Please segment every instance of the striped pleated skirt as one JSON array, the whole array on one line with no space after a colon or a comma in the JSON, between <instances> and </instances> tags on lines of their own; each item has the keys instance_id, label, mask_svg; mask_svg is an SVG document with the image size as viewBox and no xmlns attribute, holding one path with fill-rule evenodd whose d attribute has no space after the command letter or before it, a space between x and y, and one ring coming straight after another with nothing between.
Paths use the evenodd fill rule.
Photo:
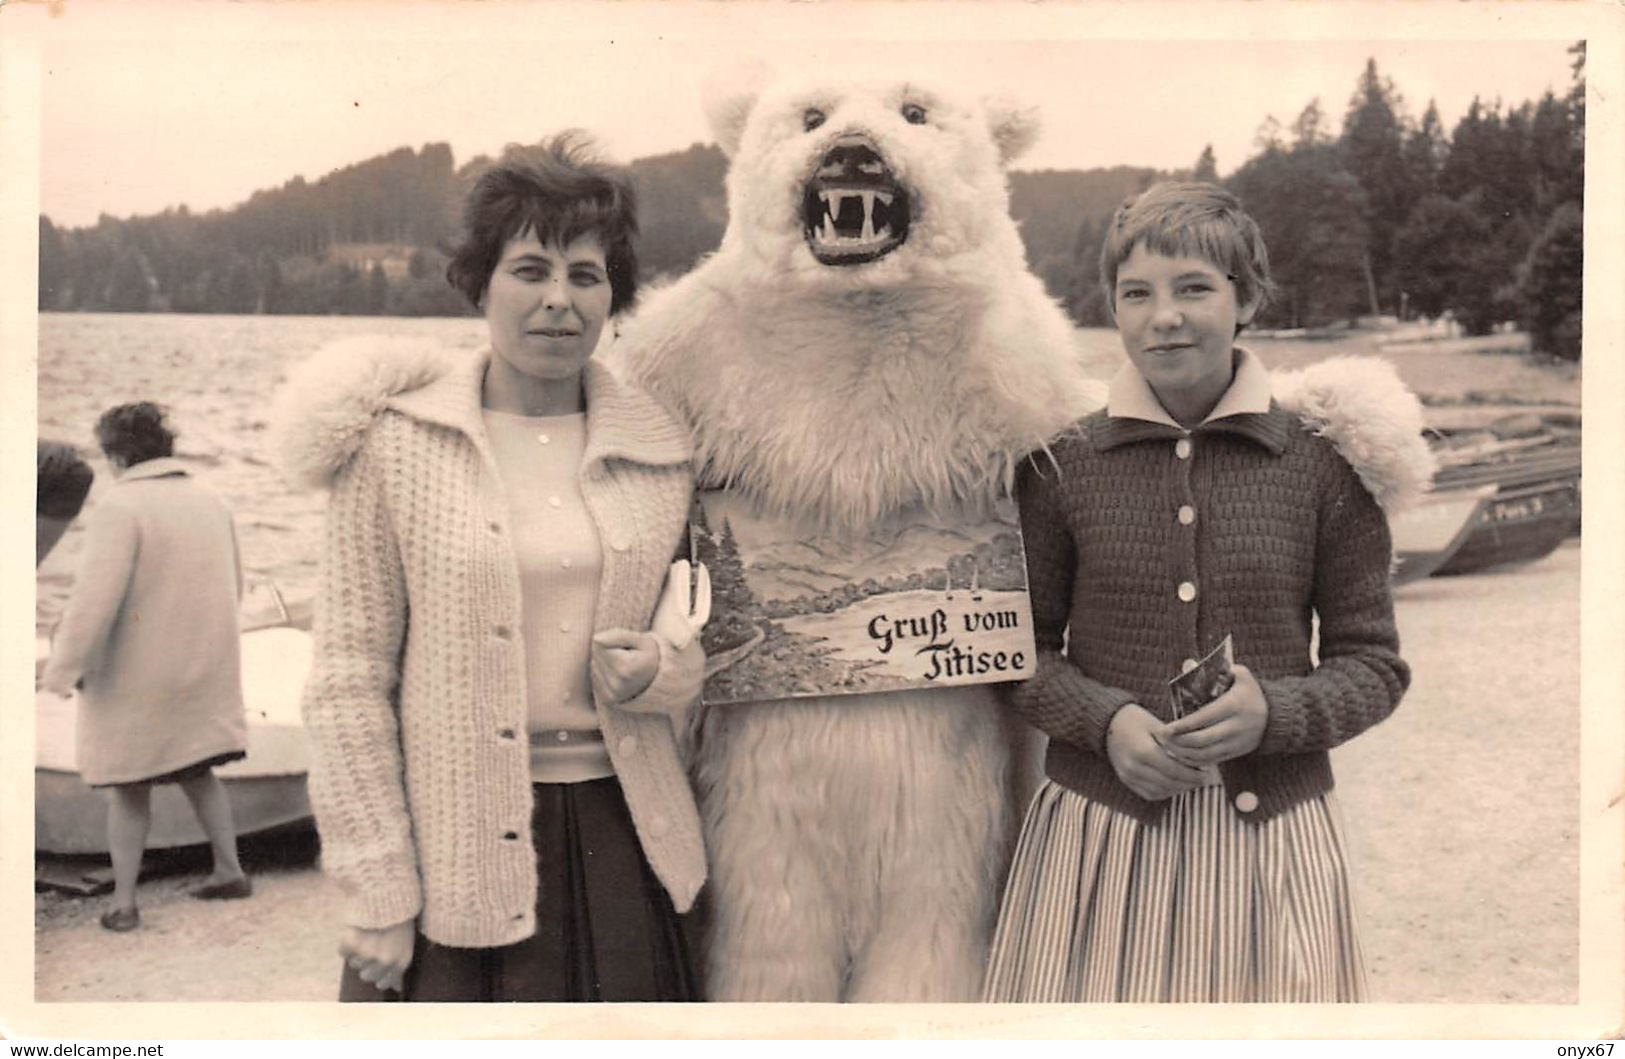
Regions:
<instances>
[{"instance_id":1,"label":"striped pleated skirt","mask_svg":"<svg viewBox=\"0 0 1625 1059\"><path fill-rule=\"evenodd\" d=\"M1262 822L1250 822L1230 805L1222 785L1203 787L1175 796L1162 820L1148 824L1046 781L1029 808L1007 883L984 988L985 1000L1007 1002L1344 1002L1365 1000L1365 971L1354 912L1340 813L1331 791Z\"/></svg>"}]
</instances>

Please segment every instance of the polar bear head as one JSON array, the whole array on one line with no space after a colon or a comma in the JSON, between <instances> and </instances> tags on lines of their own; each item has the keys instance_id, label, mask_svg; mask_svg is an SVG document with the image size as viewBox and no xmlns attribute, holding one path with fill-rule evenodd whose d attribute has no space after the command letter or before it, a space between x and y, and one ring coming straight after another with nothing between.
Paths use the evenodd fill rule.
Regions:
<instances>
[{"instance_id":1,"label":"polar bear head","mask_svg":"<svg viewBox=\"0 0 1625 1059\"><path fill-rule=\"evenodd\" d=\"M731 160L728 181L730 219L722 250L752 257L754 266L773 278L840 289L912 282L969 268L968 254L983 268L993 259L1024 269L1020 239L1009 216L1004 166L1033 142L1039 129L1035 112L1009 103L960 97L950 91L905 80L798 78L770 81L759 75L708 94L707 111L719 143Z\"/></svg>"}]
</instances>

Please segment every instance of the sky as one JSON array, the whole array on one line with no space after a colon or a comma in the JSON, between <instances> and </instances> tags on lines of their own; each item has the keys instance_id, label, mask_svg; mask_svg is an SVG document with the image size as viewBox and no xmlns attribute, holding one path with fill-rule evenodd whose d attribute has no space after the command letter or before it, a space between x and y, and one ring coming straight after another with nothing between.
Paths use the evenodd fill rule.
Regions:
<instances>
[{"instance_id":1,"label":"sky","mask_svg":"<svg viewBox=\"0 0 1625 1059\"><path fill-rule=\"evenodd\" d=\"M1476 95L1516 103L1568 88L1571 34L1559 26L1515 38L1484 20L1432 28L1404 39L1371 40L1383 19L1205 24L1213 39L1180 39L1171 34L1201 23L1197 10L1150 3L1126 20L1121 5L999 4L996 11L919 3L891 7L860 4L630 5L410 2L385 8L362 2L201 4L133 0L117 8L69 2L41 36L40 210L61 226L92 225L101 212L125 218L183 204L195 211L228 207L300 175L308 180L395 148L447 141L459 162L572 125L593 131L612 157L626 160L712 141L700 105L703 85L752 59L783 69L832 64L872 66L985 92L998 92L1040 107L1046 132L1015 168L1188 167L1211 142L1223 176L1246 160L1266 114L1287 123L1315 97L1336 126L1368 56L1396 84L1413 118L1434 98L1449 129ZM1261 7L1227 5L1226 10L1251 16Z\"/></svg>"}]
</instances>

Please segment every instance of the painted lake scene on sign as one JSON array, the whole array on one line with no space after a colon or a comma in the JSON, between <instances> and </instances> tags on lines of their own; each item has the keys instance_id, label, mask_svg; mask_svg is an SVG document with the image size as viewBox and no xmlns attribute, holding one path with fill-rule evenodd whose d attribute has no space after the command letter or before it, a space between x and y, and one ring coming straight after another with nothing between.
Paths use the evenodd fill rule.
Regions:
<instances>
[{"instance_id":1,"label":"painted lake scene on sign","mask_svg":"<svg viewBox=\"0 0 1625 1059\"><path fill-rule=\"evenodd\" d=\"M1035 655L1023 546L1013 503L1001 503L991 514L960 518L938 518L917 509L903 512L862 537L835 537L756 512L744 498L720 489L699 494L691 524L694 557L711 569L714 615L704 634L708 660L704 699L709 704L1022 680L1032 673Z\"/></svg>"}]
</instances>

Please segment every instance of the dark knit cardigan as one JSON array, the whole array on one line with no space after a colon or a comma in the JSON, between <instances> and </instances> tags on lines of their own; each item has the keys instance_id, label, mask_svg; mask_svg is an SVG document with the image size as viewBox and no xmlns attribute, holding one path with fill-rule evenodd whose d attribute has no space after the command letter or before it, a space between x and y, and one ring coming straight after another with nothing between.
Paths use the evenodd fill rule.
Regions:
<instances>
[{"instance_id":1,"label":"dark knit cardigan","mask_svg":"<svg viewBox=\"0 0 1625 1059\"><path fill-rule=\"evenodd\" d=\"M1167 680L1232 634L1236 659L1257 676L1269 705L1266 730L1256 751L1219 766L1230 801L1252 820L1263 820L1334 785L1327 752L1390 715L1409 684L1409 669L1399 656L1389 578L1391 542L1385 515L1336 448L1274 402L1267 413L1233 415L1191 430L1095 412L1051 447L1023 464L1016 484L1028 563L1038 654L1036 674L1009 691L1016 710L1050 737L1045 772L1058 784L1148 822L1160 818L1169 803L1142 800L1118 779L1105 754L1106 729L1120 707L1135 702L1163 720L1173 719ZM1313 615L1319 615L1319 666L1311 658Z\"/></svg>"}]
</instances>

